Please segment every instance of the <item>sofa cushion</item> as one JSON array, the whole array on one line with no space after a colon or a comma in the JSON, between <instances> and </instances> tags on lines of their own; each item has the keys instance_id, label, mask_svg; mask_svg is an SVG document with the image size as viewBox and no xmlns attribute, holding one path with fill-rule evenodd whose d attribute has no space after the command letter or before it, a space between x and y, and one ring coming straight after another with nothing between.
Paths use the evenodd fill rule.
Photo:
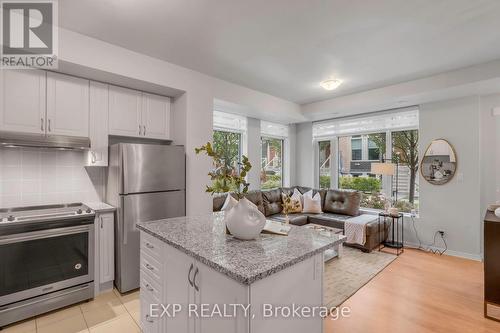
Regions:
<instances>
[{"instance_id":1,"label":"sofa cushion","mask_svg":"<svg viewBox=\"0 0 500 333\"><path fill-rule=\"evenodd\" d=\"M310 214L308 218L309 223L317 224L340 229L344 229L344 221L351 217L350 216L339 214L325 213L321 213L323 214Z\"/></svg>"},{"instance_id":2,"label":"sofa cushion","mask_svg":"<svg viewBox=\"0 0 500 333\"><path fill-rule=\"evenodd\" d=\"M299 214L290 214L288 215L290 224L300 226L302 226L308 223L308 217L307 215ZM286 217L285 214L273 214L275 215L268 216L268 219L280 222L282 222L282 223L286 221Z\"/></svg>"},{"instance_id":3,"label":"sofa cushion","mask_svg":"<svg viewBox=\"0 0 500 333\"><path fill-rule=\"evenodd\" d=\"M259 210L264 214L265 214L264 204L263 203L262 192L259 190L254 190L242 195L256 205ZM213 196L213 213L221 210L227 197L228 193L218 193ZM237 199L237 194L232 192L230 194L233 198Z\"/></svg>"},{"instance_id":4,"label":"sofa cushion","mask_svg":"<svg viewBox=\"0 0 500 333\"><path fill-rule=\"evenodd\" d=\"M347 190L328 190L326 194L325 201L323 208L324 212L334 213L347 215L351 216L355 216L359 215L359 209L361 198L361 193L357 191Z\"/></svg>"},{"instance_id":5,"label":"sofa cushion","mask_svg":"<svg viewBox=\"0 0 500 333\"><path fill-rule=\"evenodd\" d=\"M275 190L270 190L262 191L263 204L265 213L264 211L265 216L268 216L281 213L282 211L282 207L281 190L279 189L273 189Z\"/></svg>"},{"instance_id":6,"label":"sofa cushion","mask_svg":"<svg viewBox=\"0 0 500 333\"><path fill-rule=\"evenodd\" d=\"M260 190L252 190L245 194L243 196L256 205L260 212L264 214L265 216L265 211L263 198L262 193Z\"/></svg>"}]
</instances>

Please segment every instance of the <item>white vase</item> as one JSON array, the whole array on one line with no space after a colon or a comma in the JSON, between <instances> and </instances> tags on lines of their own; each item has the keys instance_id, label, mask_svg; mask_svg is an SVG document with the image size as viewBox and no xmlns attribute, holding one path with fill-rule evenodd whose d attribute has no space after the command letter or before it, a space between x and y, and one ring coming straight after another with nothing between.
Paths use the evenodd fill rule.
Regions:
<instances>
[{"instance_id":1,"label":"white vase","mask_svg":"<svg viewBox=\"0 0 500 333\"><path fill-rule=\"evenodd\" d=\"M246 240L256 239L264 228L266 221L265 216L258 210L257 206L245 198L242 198L234 207L227 211L225 213L224 221L230 233L236 238Z\"/></svg>"}]
</instances>

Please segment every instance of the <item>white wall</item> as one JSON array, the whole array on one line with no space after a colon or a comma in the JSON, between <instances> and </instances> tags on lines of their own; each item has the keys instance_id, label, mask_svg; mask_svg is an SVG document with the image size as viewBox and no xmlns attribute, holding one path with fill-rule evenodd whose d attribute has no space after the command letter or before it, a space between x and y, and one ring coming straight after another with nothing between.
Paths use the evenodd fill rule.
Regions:
<instances>
[{"instance_id":1,"label":"white wall","mask_svg":"<svg viewBox=\"0 0 500 333\"><path fill-rule=\"evenodd\" d=\"M274 120L278 118L294 119L298 121L303 119L298 105L281 99L208 76L164 61L147 56L98 40L73 32L63 29L59 29L59 60L67 63L85 67L104 74L117 75L158 85L184 91L184 95L175 99L173 110L175 144L184 144L186 148L187 171L186 190L188 215L204 213L211 211L211 198L204 190L208 180L207 173L211 166L210 160L203 156L195 155L194 148L212 140L212 116L214 99L220 99L245 105L248 109L265 116L259 118Z\"/></svg>"},{"instance_id":2,"label":"white wall","mask_svg":"<svg viewBox=\"0 0 500 333\"><path fill-rule=\"evenodd\" d=\"M0 148L0 208L78 202L85 202L100 201L104 193L104 169L99 167L85 168L84 163L85 154L80 151L61 151L41 149L15 148Z\"/></svg>"},{"instance_id":3,"label":"white wall","mask_svg":"<svg viewBox=\"0 0 500 333\"><path fill-rule=\"evenodd\" d=\"M457 156L457 172L454 178L447 184L438 186L429 184L420 176L420 217L415 224L422 241L426 244L432 243L435 232L441 230L445 232L449 253L461 256L479 259L481 254L481 217L483 213L480 204L481 199L480 184L480 116L479 109L480 97L468 97L446 101L420 105L419 135L420 141L419 156L423 156L426 148L433 139L443 138L449 141L455 149ZM407 240L415 245L416 239L409 223L406 227Z\"/></svg>"},{"instance_id":4,"label":"white wall","mask_svg":"<svg viewBox=\"0 0 500 333\"><path fill-rule=\"evenodd\" d=\"M252 168L249 173L247 180L250 184L249 190L256 190L260 189L260 181L261 159L261 128L259 119L251 118L247 118L247 156L249 160L252 165Z\"/></svg>"},{"instance_id":5,"label":"white wall","mask_svg":"<svg viewBox=\"0 0 500 333\"><path fill-rule=\"evenodd\" d=\"M312 122L301 123L296 124L296 145L295 156L296 154L295 166L296 170L295 174L296 180L295 185L301 186L312 187L314 186L314 157L315 155L312 140Z\"/></svg>"}]
</instances>

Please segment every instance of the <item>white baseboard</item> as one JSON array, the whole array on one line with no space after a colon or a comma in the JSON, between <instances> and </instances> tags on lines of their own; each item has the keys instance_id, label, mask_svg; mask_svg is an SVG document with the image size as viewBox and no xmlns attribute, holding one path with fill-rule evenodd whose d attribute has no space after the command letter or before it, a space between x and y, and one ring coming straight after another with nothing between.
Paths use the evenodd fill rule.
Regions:
<instances>
[{"instance_id":1,"label":"white baseboard","mask_svg":"<svg viewBox=\"0 0 500 333\"><path fill-rule=\"evenodd\" d=\"M478 261L483 261L482 255L480 254L473 254L462 252L450 250L449 249L444 253L447 255ZM416 248L418 248L418 244L410 243L409 242L405 242L405 246ZM435 247L429 247L430 249L435 250L443 251L444 249L443 248Z\"/></svg>"}]
</instances>

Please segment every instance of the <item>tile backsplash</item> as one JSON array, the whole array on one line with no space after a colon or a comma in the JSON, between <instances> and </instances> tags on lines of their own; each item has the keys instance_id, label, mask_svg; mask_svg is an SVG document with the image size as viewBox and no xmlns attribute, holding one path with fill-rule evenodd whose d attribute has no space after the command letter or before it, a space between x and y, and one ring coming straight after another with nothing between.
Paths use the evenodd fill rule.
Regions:
<instances>
[{"instance_id":1,"label":"tile backsplash","mask_svg":"<svg viewBox=\"0 0 500 333\"><path fill-rule=\"evenodd\" d=\"M104 194L105 173L104 168L89 167L85 168L84 163L85 153L81 151L71 151L29 148L0 148L0 207L12 207L88 201L101 201Z\"/></svg>"}]
</instances>

